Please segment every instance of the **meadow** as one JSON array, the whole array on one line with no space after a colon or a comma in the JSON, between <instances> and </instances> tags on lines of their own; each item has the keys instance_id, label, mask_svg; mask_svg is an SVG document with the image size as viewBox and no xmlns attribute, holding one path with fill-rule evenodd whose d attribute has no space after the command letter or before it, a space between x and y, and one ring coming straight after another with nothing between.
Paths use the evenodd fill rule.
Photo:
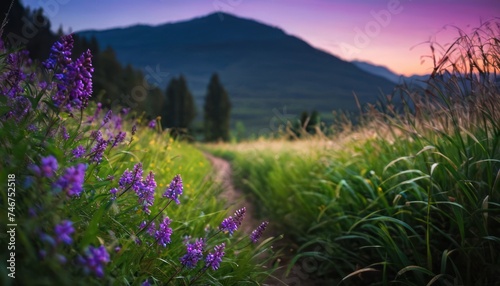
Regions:
<instances>
[{"instance_id":1,"label":"meadow","mask_svg":"<svg viewBox=\"0 0 500 286\"><path fill-rule=\"evenodd\" d=\"M335 136L309 136L304 132L301 140L289 141L284 133L281 140L205 145L211 152L232 161L237 185L254 199L261 215L280 222L279 230L294 243L294 255L287 271L300 281L311 280L320 285L498 285L500 278L500 94L497 75L500 65L499 29L493 24L479 28L472 35L463 35L452 45L440 51L436 46L434 57L435 68L424 89L400 88L402 106L392 105L389 98L384 105L368 107L355 127L348 121L338 121Z\"/></svg>"},{"instance_id":2,"label":"meadow","mask_svg":"<svg viewBox=\"0 0 500 286\"><path fill-rule=\"evenodd\" d=\"M30 62L23 51L0 50L0 76L2 80L0 103L0 156L4 163L0 167L0 177L5 190L1 194L2 246L1 285L241 285L390 285L495 285L500 279L500 94L497 74L500 67L499 25L484 25L472 34L461 36L453 45L434 55L435 69L424 89L400 88L401 104L391 104L391 100L367 108L354 125L348 121L338 121L329 134L303 135L293 141L286 131L279 139L260 139L242 143L193 144L171 138L160 126L160 119L148 120L128 109L104 110L100 104L91 101L93 70L90 51L73 60L71 58L72 36L64 36L54 46L50 57L40 65ZM246 208L228 213L220 196L223 188L213 180L213 171L202 150L227 159L232 163L234 181L252 200L262 225L250 233L243 233L239 227L245 223ZM284 233L286 249L278 249L280 235ZM286 273L276 277L277 266ZM278 263L283 256L288 264ZM268 222L272 229L264 232Z\"/></svg>"},{"instance_id":3,"label":"meadow","mask_svg":"<svg viewBox=\"0 0 500 286\"><path fill-rule=\"evenodd\" d=\"M158 119L146 120L129 109L105 110L100 103L88 102L92 92L92 56L89 50L74 60L70 58L73 40L70 35L62 37L53 47L50 58L39 65L30 62L26 52L1 50L0 55L0 72L2 80L0 144L2 162L0 176L5 190L1 194L2 242L1 285L224 285L257 284L265 279L272 270L268 261L274 255L271 248L272 238L262 237L266 224L250 233L243 233L237 229L245 222L245 207L233 213L226 212L224 201L217 198L222 188L212 180L211 166L201 151L187 143L174 140L161 130Z\"/></svg>"}]
</instances>

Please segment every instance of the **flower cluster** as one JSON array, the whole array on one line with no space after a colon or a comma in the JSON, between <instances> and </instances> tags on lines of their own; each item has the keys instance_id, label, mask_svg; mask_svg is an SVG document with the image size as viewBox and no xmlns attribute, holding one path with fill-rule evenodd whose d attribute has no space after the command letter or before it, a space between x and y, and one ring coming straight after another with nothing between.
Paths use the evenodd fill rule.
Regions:
<instances>
[{"instance_id":1,"label":"flower cluster","mask_svg":"<svg viewBox=\"0 0 500 286\"><path fill-rule=\"evenodd\" d=\"M74 108L78 109L82 109L86 107L92 94L92 74L94 70L92 66L92 55L89 49L74 61L71 60L71 52L74 42L71 34L63 37L52 46L50 55L48 60L43 63L46 69L55 71L54 77L57 81L57 89L56 93L52 98L54 105L63 109L70 113Z\"/></svg>"},{"instance_id":2,"label":"flower cluster","mask_svg":"<svg viewBox=\"0 0 500 286\"><path fill-rule=\"evenodd\" d=\"M154 173L150 172L144 181L142 179L143 171L142 167L142 163L137 163L134 167L133 171L126 170L121 177L119 181L119 188L123 193L130 188L134 190L138 197L139 204L144 212L149 215L151 213L150 208L154 203L154 197L155 189L157 185L154 178Z\"/></svg>"},{"instance_id":3,"label":"flower cluster","mask_svg":"<svg viewBox=\"0 0 500 286\"><path fill-rule=\"evenodd\" d=\"M269 223L268 221L264 221L250 234L250 238L253 243L256 243L258 240L262 235L266 228Z\"/></svg>"},{"instance_id":4,"label":"flower cluster","mask_svg":"<svg viewBox=\"0 0 500 286\"><path fill-rule=\"evenodd\" d=\"M84 268L84 272L88 275L91 271L98 277L100 278L104 276L104 266L110 261L110 257L105 247L102 244L100 247L96 247L90 246L86 249L83 256L78 256L78 261Z\"/></svg>"},{"instance_id":5,"label":"flower cluster","mask_svg":"<svg viewBox=\"0 0 500 286\"><path fill-rule=\"evenodd\" d=\"M179 174L174 177L169 186L164 193L163 196L164 197L168 198L176 202L176 204L180 204L180 202L178 198L183 192L183 185L181 176Z\"/></svg>"},{"instance_id":6,"label":"flower cluster","mask_svg":"<svg viewBox=\"0 0 500 286\"><path fill-rule=\"evenodd\" d=\"M225 246L225 243L221 243L223 244L217 245L214 248L214 252L208 254L205 260L206 266L204 267L210 267L214 270L216 270L219 268L221 261L222 263L222 258L225 254L224 250Z\"/></svg>"},{"instance_id":7,"label":"flower cluster","mask_svg":"<svg viewBox=\"0 0 500 286\"><path fill-rule=\"evenodd\" d=\"M55 184L55 187L61 190L66 192L68 196L72 197L76 196L80 196L80 195L83 190L83 184L86 170L87 166L81 163L74 166L68 167L63 174L58 180Z\"/></svg>"},{"instance_id":8,"label":"flower cluster","mask_svg":"<svg viewBox=\"0 0 500 286\"><path fill-rule=\"evenodd\" d=\"M246 208L244 207L235 212L233 216L230 216L224 219L218 228L222 231L228 231L231 236L238 228L239 228L246 213Z\"/></svg>"},{"instance_id":9,"label":"flower cluster","mask_svg":"<svg viewBox=\"0 0 500 286\"><path fill-rule=\"evenodd\" d=\"M186 247L187 249L187 253L183 256L180 259L182 265L188 268L194 268L200 259L201 260L203 257L203 249L205 245L204 239L200 238L195 241L195 243L188 243Z\"/></svg>"},{"instance_id":10,"label":"flower cluster","mask_svg":"<svg viewBox=\"0 0 500 286\"><path fill-rule=\"evenodd\" d=\"M102 160L103 155L108 145L108 141L103 139L101 131L97 131L95 134L95 139L96 143L95 144L92 148L90 152L91 158L91 162L93 162L99 164Z\"/></svg>"},{"instance_id":11,"label":"flower cluster","mask_svg":"<svg viewBox=\"0 0 500 286\"><path fill-rule=\"evenodd\" d=\"M58 164L57 160L54 156L50 155L41 159L41 164L40 166L32 165L30 167L31 171L37 176L42 177L51 178L57 170L58 168Z\"/></svg>"},{"instance_id":12,"label":"flower cluster","mask_svg":"<svg viewBox=\"0 0 500 286\"><path fill-rule=\"evenodd\" d=\"M74 223L69 220L64 220L59 224L55 226L56 241L59 243L63 242L69 245L73 242L72 241L71 235L75 232L75 230L72 225Z\"/></svg>"},{"instance_id":13,"label":"flower cluster","mask_svg":"<svg viewBox=\"0 0 500 286\"><path fill-rule=\"evenodd\" d=\"M156 230L155 234L155 238L158 244L164 247L171 242L172 229L169 226L171 222L172 221L168 218L170 217L165 217L160 224L158 230Z\"/></svg>"}]
</instances>

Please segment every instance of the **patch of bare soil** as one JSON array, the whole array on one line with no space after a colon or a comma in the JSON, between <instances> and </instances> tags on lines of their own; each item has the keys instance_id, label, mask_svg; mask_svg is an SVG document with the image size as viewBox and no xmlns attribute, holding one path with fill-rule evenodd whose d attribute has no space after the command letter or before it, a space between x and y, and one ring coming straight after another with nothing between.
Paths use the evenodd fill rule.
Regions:
<instances>
[{"instance_id":1,"label":"patch of bare soil","mask_svg":"<svg viewBox=\"0 0 500 286\"><path fill-rule=\"evenodd\" d=\"M230 214L239 209L246 206L246 215L241 227L242 231L249 234L261 223L256 217L255 208L252 201L240 190L236 189L233 183L232 176L232 170L231 165L227 160L205 153L206 158L211 162L214 172L214 180L222 186L223 190L220 195L226 202L226 208ZM274 246L277 249L282 249L283 254L279 259L280 268L272 274L263 285L292 285L297 286L326 285L326 284L312 280L312 274L314 270L314 261L306 263L300 262L294 265L288 275L286 275L286 269L293 256L297 246L295 245L285 237ZM272 228L272 222L270 222L271 228L264 233L264 237L275 236L281 235Z\"/></svg>"}]
</instances>

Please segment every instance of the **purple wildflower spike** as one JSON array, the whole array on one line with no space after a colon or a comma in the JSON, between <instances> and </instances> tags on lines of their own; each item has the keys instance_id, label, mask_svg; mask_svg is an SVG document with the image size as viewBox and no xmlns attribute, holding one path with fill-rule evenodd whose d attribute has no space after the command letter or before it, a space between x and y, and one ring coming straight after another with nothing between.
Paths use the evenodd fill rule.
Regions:
<instances>
[{"instance_id":1,"label":"purple wildflower spike","mask_svg":"<svg viewBox=\"0 0 500 286\"><path fill-rule=\"evenodd\" d=\"M269 223L268 221L264 221L250 234L250 238L253 243L256 243L258 240L262 235L266 228Z\"/></svg>"},{"instance_id":2,"label":"purple wildflower spike","mask_svg":"<svg viewBox=\"0 0 500 286\"><path fill-rule=\"evenodd\" d=\"M222 258L225 254L224 250L225 246L225 243L221 243L223 244L217 245L214 248L214 252L208 254L205 260L206 266L204 267L210 267L214 270L218 269L222 260Z\"/></svg>"},{"instance_id":3,"label":"purple wildflower spike","mask_svg":"<svg viewBox=\"0 0 500 286\"><path fill-rule=\"evenodd\" d=\"M194 268L198 262L200 260L203 258L203 254L204 242L203 238L202 238L195 240L195 243L188 243L186 247L187 248L187 252L184 256L180 258L181 264L188 268Z\"/></svg>"},{"instance_id":4,"label":"purple wildflower spike","mask_svg":"<svg viewBox=\"0 0 500 286\"><path fill-rule=\"evenodd\" d=\"M180 204L180 202L178 198L183 192L183 186L182 179L180 175L176 175L171 182L169 186L164 193L163 196L164 197L168 198L176 202L176 204Z\"/></svg>"}]
</instances>

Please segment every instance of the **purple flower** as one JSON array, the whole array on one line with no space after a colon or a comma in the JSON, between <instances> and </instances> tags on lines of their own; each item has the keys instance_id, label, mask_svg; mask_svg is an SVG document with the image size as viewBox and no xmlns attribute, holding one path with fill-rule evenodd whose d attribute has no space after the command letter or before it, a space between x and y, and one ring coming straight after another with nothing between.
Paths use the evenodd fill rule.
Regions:
<instances>
[{"instance_id":1,"label":"purple flower","mask_svg":"<svg viewBox=\"0 0 500 286\"><path fill-rule=\"evenodd\" d=\"M268 221L264 221L250 234L250 238L253 243L256 243L260 237L261 237L263 232L264 232L266 228L269 223Z\"/></svg>"},{"instance_id":2,"label":"purple flower","mask_svg":"<svg viewBox=\"0 0 500 286\"><path fill-rule=\"evenodd\" d=\"M116 197L118 190L117 188L112 188L111 190L110 188L111 200L116 200Z\"/></svg>"},{"instance_id":3,"label":"purple flower","mask_svg":"<svg viewBox=\"0 0 500 286\"><path fill-rule=\"evenodd\" d=\"M126 136L126 132L124 132L120 131L115 137L113 141L112 147L114 147L118 145L120 143L124 141Z\"/></svg>"},{"instance_id":4,"label":"purple flower","mask_svg":"<svg viewBox=\"0 0 500 286\"><path fill-rule=\"evenodd\" d=\"M148 123L148 127L152 129L154 129L156 126L156 120L152 120Z\"/></svg>"},{"instance_id":5,"label":"purple flower","mask_svg":"<svg viewBox=\"0 0 500 286\"><path fill-rule=\"evenodd\" d=\"M83 256L79 256L78 261L82 264L84 268L84 272L87 274L93 272L96 276L100 278L104 276L104 270L103 268L106 263L110 262L110 258L108 253L105 247L102 244L100 247L96 247L90 246L86 249Z\"/></svg>"},{"instance_id":6,"label":"purple flower","mask_svg":"<svg viewBox=\"0 0 500 286\"><path fill-rule=\"evenodd\" d=\"M73 47L74 41L71 34L62 36L60 40L58 41L52 46L50 54L48 59L42 63L45 67L50 70L54 70L57 65L61 66L65 66L71 63L71 51Z\"/></svg>"},{"instance_id":7,"label":"purple flower","mask_svg":"<svg viewBox=\"0 0 500 286\"><path fill-rule=\"evenodd\" d=\"M102 125L104 125L110 121L112 113L112 110L108 110L108 111L103 119Z\"/></svg>"},{"instance_id":8,"label":"purple flower","mask_svg":"<svg viewBox=\"0 0 500 286\"><path fill-rule=\"evenodd\" d=\"M17 122L21 122L24 119L31 109L31 103L28 98L27 98L23 96L15 96L17 97L9 98L7 104L7 105L10 109L11 110L7 112L6 117L8 119L13 119Z\"/></svg>"},{"instance_id":9,"label":"purple flower","mask_svg":"<svg viewBox=\"0 0 500 286\"><path fill-rule=\"evenodd\" d=\"M64 108L70 113L73 108L82 109L87 106L89 98L91 97L92 91L92 74L94 70L92 66L92 56L89 49L73 62L69 63L63 67L61 73L54 74L57 81L57 92L52 98L54 104L59 107Z\"/></svg>"},{"instance_id":10,"label":"purple flower","mask_svg":"<svg viewBox=\"0 0 500 286\"><path fill-rule=\"evenodd\" d=\"M220 225L219 228L221 231L227 231L232 235L234 231L236 231L238 227L234 220L230 215L229 217L224 219Z\"/></svg>"},{"instance_id":11,"label":"purple flower","mask_svg":"<svg viewBox=\"0 0 500 286\"><path fill-rule=\"evenodd\" d=\"M234 221L238 229L242 222L242 221L245 216L246 212L246 207L244 207L238 210L234 213Z\"/></svg>"},{"instance_id":12,"label":"purple flower","mask_svg":"<svg viewBox=\"0 0 500 286\"><path fill-rule=\"evenodd\" d=\"M39 166L33 165L29 168L38 176L50 178L54 175L55 171L57 171L58 167L58 163L56 158L54 156L50 155L41 159L41 165Z\"/></svg>"},{"instance_id":13,"label":"purple flower","mask_svg":"<svg viewBox=\"0 0 500 286\"><path fill-rule=\"evenodd\" d=\"M155 234L156 228L156 224L153 222L152 221L149 225L147 230L146 231L150 236L154 236ZM146 225L148 224L144 225L144 228Z\"/></svg>"},{"instance_id":14,"label":"purple flower","mask_svg":"<svg viewBox=\"0 0 500 286\"><path fill-rule=\"evenodd\" d=\"M70 136L65 126L63 124L61 127L61 134L64 140L69 140Z\"/></svg>"},{"instance_id":15,"label":"purple flower","mask_svg":"<svg viewBox=\"0 0 500 286\"><path fill-rule=\"evenodd\" d=\"M171 222L172 221L168 218L170 217L165 217L161 223L160 222L159 228L155 233L155 238L158 244L164 247L171 242L172 227L171 229L169 226Z\"/></svg>"},{"instance_id":16,"label":"purple flower","mask_svg":"<svg viewBox=\"0 0 500 286\"><path fill-rule=\"evenodd\" d=\"M163 195L163 197L165 197L175 201L177 205L181 203L180 202L178 198L183 192L183 186L182 179L180 175L176 175L173 179Z\"/></svg>"},{"instance_id":17,"label":"purple flower","mask_svg":"<svg viewBox=\"0 0 500 286\"><path fill-rule=\"evenodd\" d=\"M225 254L224 250L225 246L225 243L221 243L223 244L217 245L214 248L214 253L209 253L206 258L205 260L206 266L204 267L210 267L214 270L218 269L222 260L222 258Z\"/></svg>"},{"instance_id":18,"label":"purple flower","mask_svg":"<svg viewBox=\"0 0 500 286\"><path fill-rule=\"evenodd\" d=\"M134 167L133 171L125 170L121 177L119 181L119 185L121 189L125 190L128 186L133 186L134 190L139 189L142 179L143 171L142 167L142 163L137 163Z\"/></svg>"},{"instance_id":19,"label":"purple flower","mask_svg":"<svg viewBox=\"0 0 500 286\"><path fill-rule=\"evenodd\" d=\"M81 145L77 147L72 151L73 156L76 158L80 158L84 155L86 151L84 147Z\"/></svg>"},{"instance_id":20,"label":"purple flower","mask_svg":"<svg viewBox=\"0 0 500 286\"><path fill-rule=\"evenodd\" d=\"M141 285L142 286L151 286L151 285L148 279L144 281Z\"/></svg>"},{"instance_id":21,"label":"purple flower","mask_svg":"<svg viewBox=\"0 0 500 286\"><path fill-rule=\"evenodd\" d=\"M181 264L188 268L193 268L196 266L197 262L203 258L203 254L204 242L203 238L202 238L195 240L195 243L188 243L186 249L187 247L187 253L183 256L180 258Z\"/></svg>"},{"instance_id":22,"label":"purple flower","mask_svg":"<svg viewBox=\"0 0 500 286\"><path fill-rule=\"evenodd\" d=\"M134 124L132 128L132 136L135 135L135 134L137 130L137 126Z\"/></svg>"},{"instance_id":23,"label":"purple flower","mask_svg":"<svg viewBox=\"0 0 500 286\"><path fill-rule=\"evenodd\" d=\"M62 175L55 184L55 186L61 189L66 192L68 196L72 197L75 196L79 196L83 190L83 185L85 174L86 168L87 168L85 164L77 164L79 165L68 167L63 176Z\"/></svg>"},{"instance_id":24,"label":"purple flower","mask_svg":"<svg viewBox=\"0 0 500 286\"><path fill-rule=\"evenodd\" d=\"M246 208L244 207L234 212L234 217L232 216L227 217L229 218L224 219L219 227L220 231L227 231L232 235L234 231L235 231L239 228L246 213Z\"/></svg>"},{"instance_id":25,"label":"purple flower","mask_svg":"<svg viewBox=\"0 0 500 286\"><path fill-rule=\"evenodd\" d=\"M157 185L154 179L154 175L153 172L150 172L145 181L138 183L134 184L132 188L136 191L136 195L137 194L139 199L139 203L142 207L143 211L150 215L151 210L150 212L149 208L153 205L154 201L154 197L155 189Z\"/></svg>"},{"instance_id":26,"label":"purple flower","mask_svg":"<svg viewBox=\"0 0 500 286\"><path fill-rule=\"evenodd\" d=\"M6 64L7 64L3 70L2 68L3 73L0 73L0 82L3 82L0 86L0 94L7 96L9 99L13 99L16 97L20 97L23 92L24 92L23 83L26 79L28 79L33 75L26 75L24 72L26 65L31 65L31 60L29 60L29 55L27 51L17 51L9 54L5 56Z\"/></svg>"},{"instance_id":27,"label":"purple flower","mask_svg":"<svg viewBox=\"0 0 500 286\"><path fill-rule=\"evenodd\" d=\"M75 230L72 225L74 223L69 220L64 220L59 224L55 226L56 241L59 243L63 242L69 245L73 242L71 236L75 231Z\"/></svg>"},{"instance_id":28,"label":"purple flower","mask_svg":"<svg viewBox=\"0 0 500 286\"><path fill-rule=\"evenodd\" d=\"M92 157L90 160L95 163L99 164L102 160L103 155L107 147L109 141L102 139L102 135L95 140L97 141L96 143L91 150L90 155L91 153Z\"/></svg>"}]
</instances>

